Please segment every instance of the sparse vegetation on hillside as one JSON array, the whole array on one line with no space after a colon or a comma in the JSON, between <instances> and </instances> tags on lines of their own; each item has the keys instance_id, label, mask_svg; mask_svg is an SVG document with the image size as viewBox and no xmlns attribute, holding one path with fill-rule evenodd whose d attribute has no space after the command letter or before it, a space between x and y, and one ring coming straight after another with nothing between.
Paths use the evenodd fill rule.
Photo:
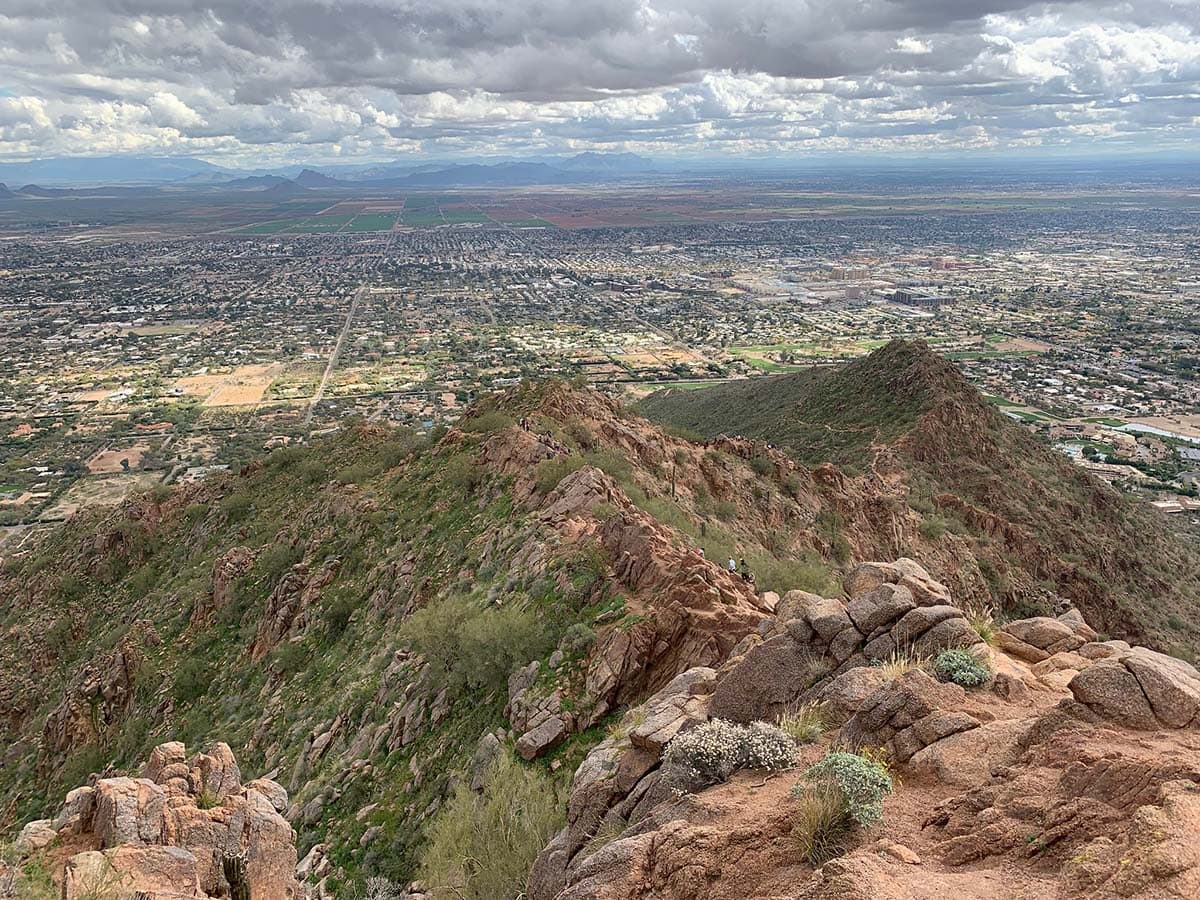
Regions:
<instances>
[{"instance_id":1,"label":"sparse vegetation on hillside","mask_svg":"<svg viewBox=\"0 0 1200 900\"><path fill-rule=\"evenodd\" d=\"M494 763L482 792L476 793L461 782L431 828L420 874L437 900L517 900L524 895L529 869L536 855L566 821L566 796L563 784L546 775L540 768L521 764L506 751Z\"/></svg>"},{"instance_id":2,"label":"sparse vegetation on hillside","mask_svg":"<svg viewBox=\"0 0 1200 900\"><path fill-rule=\"evenodd\" d=\"M923 517L914 535L937 546L953 540L977 559L979 574L999 612L1029 608L1050 592L1071 598L1098 627L1111 635L1157 646L1192 659L1200 642L1200 554L1138 501L1120 495L995 411L951 363L917 342L894 341L869 356L838 367L729 382L698 390L664 390L643 400L638 409L655 421L696 431L709 438L736 433L784 447L807 466L830 462L851 473L867 471L883 444L888 448L889 468L897 469L909 488L909 506ZM819 524L832 539L838 532L827 519Z\"/></svg>"}]
</instances>

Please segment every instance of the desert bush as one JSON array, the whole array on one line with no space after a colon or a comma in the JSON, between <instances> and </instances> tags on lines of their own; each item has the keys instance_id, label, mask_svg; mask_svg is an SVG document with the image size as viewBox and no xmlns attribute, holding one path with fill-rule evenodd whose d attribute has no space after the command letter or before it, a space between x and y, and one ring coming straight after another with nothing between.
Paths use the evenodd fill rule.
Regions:
<instances>
[{"instance_id":1,"label":"desert bush","mask_svg":"<svg viewBox=\"0 0 1200 900\"><path fill-rule=\"evenodd\" d=\"M620 838L629 825L626 820L616 815L612 815L603 819L584 846L585 853L589 855L594 853L616 840Z\"/></svg>"},{"instance_id":2,"label":"desert bush","mask_svg":"<svg viewBox=\"0 0 1200 900\"><path fill-rule=\"evenodd\" d=\"M345 632L358 605L354 596L348 593L335 595L322 607L322 617L330 637L335 640Z\"/></svg>"},{"instance_id":3,"label":"desert bush","mask_svg":"<svg viewBox=\"0 0 1200 900\"><path fill-rule=\"evenodd\" d=\"M514 424L514 420L509 416L498 411L489 411L463 420L460 424L460 428L464 431L476 434L490 434L505 430Z\"/></svg>"},{"instance_id":4,"label":"desert bush","mask_svg":"<svg viewBox=\"0 0 1200 900\"><path fill-rule=\"evenodd\" d=\"M794 764L797 751L797 744L788 734L778 727L767 722L760 721L749 724L742 738L742 768L761 769L777 771L789 768Z\"/></svg>"},{"instance_id":5,"label":"desert bush","mask_svg":"<svg viewBox=\"0 0 1200 900\"><path fill-rule=\"evenodd\" d=\"M926 540L933 541L937 541L945 534L947 527L945 520L937 516L932 516L924 519L920 524L919 529L920 533Z\"/></svg>"},{"instance_id":6,"label":"desert bush","mask_svg":"<svg viewBox=\"0 0 1200 900\"><path fill-rule=\"evenodd\" d=\"M554 490L561 481L568 475L584 467L586 463L582 456L571 454L545 460L537 465L535 479L535 484L539 493L547 494Z\"/></svg>"},{"instance_id":7,"label":"desert bush","mask_svg":"<svg viewBox=\"0 0 1200 900\"><path fill-rule=\"evenodd\" d=\"M567 628L563 635L559 645L565 653L575 656L583 655L596 641L596 634L593 629L582 623L575 623Z\"/></svg>"},{"instance_id":8,"label":"desert bush","mask_svg":"<svg viewBox=\"0 0 1200 900\"><path fill-rule=\"evenodd\" d=\"M933 670L936 677L943 682L951 682L967 688L979 687L987 683L991 676L990 669L977 657L967 650L954 649L944 651L938 655L933 664Z\"/></svg>"},{"instance_id":9,"label":"desert bush","mask_svg":"<svg viewBox=\"0 0 1200 900\"><path fill-rule=\"evenodd\" d=\"M750 568L755 574L757 590L771 590L782 594L792 590L803 590L829 597L835 591L837 584L828 567L815 555L802 557L798 559L779 559L764 554L748 556L747 561Z\"/></svg>"},{"instance_id":10,"label":"desert bush","mask_svg":"<svg viewBox=\"0 0 1200 900\"><path fill-rule=\"evenodd\" d=\"M806 703L786 712L782 715L778 724L780 729L785 733L797 744L813 743L823 734L827 727L824 706L818 703Z\"/></svg>"},{"instance_id":11,"label":"desert bush","mask_svg":"<svg viewBox=\"0 0 1200 900\"><path fill-rule=\"evenodd\" d=\"M857 826L868 827L881 821L883 814L882 802L884 797L892 791L892 779L883 763L858 753L834 750L804 772L804 781L793 788L793 794L799 796L804 794L807 786L826 781L836 786L844 803L846 816Z\"/></svg>"},{"instance_id":12,"label":"desert bush","mask_svg":"<svg viewBox=\"0 0 1200 900\"><path fill-rule=\"evenodd\" d=\"M182 703L189 703L204 695L208 690L211 679L211 673L206 662L195 658L190 658L183 662L176 673L172 692L175 699Z\"/></svg>"},{"instance_id":13,"label":"desert bush","mask_svg":"<svg viewBox=\"0 0 1200 900\"><path fill-rule=\"evenodd\" d=\"M716 517L724 521L731 521L737 518L738 510L736 503L729 500L717 500L712 505L712 510Z\"/></svg>"},{"instance_id":14,"label":"desert bush","mask_svg":"<svg viewBox=\"0 0 1200 900\"><path fill-rule=\"evenodd\" d=\"M443 470L446 483L459 490L468 493L475 489L481 482L483 475L482 471L473 458L466 454L458 454L451 457L444 465Z\"/></svg>"},{"instance_id":15,"label":"desert bush","mask_svg":"<svg viewBox=\"0 0 1200 900\"><path fill-rule=\"evenodd\" d=\"M456 692L465 688L488 690L503 689L513 669L547 655L558 642L553 621L515 598L501 607L485 607L465 596L454 596L436 600L412 615L401 628L401 636L428 662L435 677Z\"/></svg>"},{"instance_id":16,"label":"desert bush","mask_svg":"<svg viewBox=\"0 0 1200 900\"><path fill-rule=\"evenodd\" d=\"M725 781L736 771L747 768L786 769L795 762L796 744L777 727L763 721L744 726L717 719L702 724L674 738L668 745L663 757L662 769L664 782L675 791L688 792Z\"/></svg>"},{"instance_id":17,"label":"desert bush","mask_svg":"<svg viewBox=\"0 0 1200 900\"><path fill-rule=\"evenodd\" d=\"M602 449L587 453L585 457L586 463L599 469L616 481L623 483L629 481L632 476L632 466L628 459L620 452Z\"/></svg>"},{"instance_id":18,"label":"desert bush","mask_svg":"<svg viewBox=\"0 0 1200 900\"><path fill-rule=\"evenodd\" d=\"M534 858L565 823L566 792L539 768L521 765L506 752L497 759L483 794L477 794L461 783L433 823L421 864L421 875L437 900L514 900L525 895L527 876Z\"/></svg>"},{"instance_id":19,"label":"desert bush","mask_svg":"<svg viewBox=\"0 0 1200 900\"><path fill-rule=\"evenodd\" d=\"M273 584L295 565L302 558L303 548L282 542L273 544L261 551L254 563L254 569L256 576L268 584Z\"/></svg>"},{"instance_id":20,"label":"desert bush","mask_svg":"<svg viewBox=\"0 0 1200 900\"><path fill-rule=\"evenodd\" d=\"M366 879L362 896L364 900L403 900L408 894L404 887L384 877L373 876Z\"/></svg>"},{"instance_id":21,"label":"desert bush","mask_svg":"<svg viewBox=\"0 0 1200 900\"><path fill-rule=\"evenodd\" d=\"M311 650L304 642L296 641L288 641L279 645L272 654L274 663L279 672L286 676L290 676L298 672L311 661Z\"/></svg>"},{"instance_id":22,"label":"desert bush","mask_svg":"<svg viewBox=\"0 0 1200 900\"><path fill-rule=\"evenodd\" d=\"M852 549L843 532L843 523L841 517L837 512L829 510L823 510L817 514L815 521L816 530L819 536L829 544L831 556L839 563L844 564L848 563L852 555Z\"/></svg>"},{"instance_id":23,"label":"desert bush","mask_svg":"<svg viewBox=\"0 0 1200 900\"><path fill-rule=\"evenodd\" d=\"M704 723L676 737L669 743L663 756L662 768L664 783L677 790L691 791L727 780L737 770L740 757L742 727L720 719Z\"/></svg>"}]
</instances>

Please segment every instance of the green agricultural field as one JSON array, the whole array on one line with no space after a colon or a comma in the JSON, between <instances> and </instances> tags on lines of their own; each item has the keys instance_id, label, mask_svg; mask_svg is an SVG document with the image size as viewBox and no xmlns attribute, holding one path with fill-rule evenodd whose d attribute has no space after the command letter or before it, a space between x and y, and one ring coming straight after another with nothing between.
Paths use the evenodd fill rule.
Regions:
<instances>
[{"instance_id":1,"label":"green agricultural field","mask_svg":"<svg viewBox=\"0 0 1200 900\"><path fill-rule=\"evenodd\" d=\"M331 215L329 216L317 216L303 221L289 229L288 233L303 233L307 234L334 233L342 230L355 217L350 215Z\"/></svg>"},{"instance_id":2,"label":"green agricultural field","mask_svg":"<svg viewBox=\"0 0 1200 900\"><path fill-rule=\"evenodd\" d=\"M429 226L446 224L441 213L436 206L432 208L411 209L406 205L401 217L402 224L414 226Z\"/></svg>"},{"instance_id":3,"label":"green agricultural field","mask_svg":"<svg viewBox=\"0 0 1200 900\"><path fill-rule=\"evenodd\" d=\"M469 208L450 208L442 207L441 212L446 224L486 223L490 223L493 221L477 209Z\"/></svg>"},{"instance_id":4,"label":"green agricultural field","mask_svg":"<svg viewBox=\"0 0 1200 900\"><path fill-rule=\"evenodd\" d=\"M277 234L290 229L296 225L303 222L303 219L287 219L260 223L237 229L235 233L244 234Z\"/></svg>"},{"instance_id":5,"label":"green agricultural field","mask_svg":"<svg viewBox=\"0 0 1200 900\"><path fill-rule=\"evenodd\" d=\"M397 213L387 213L383 214L365 214L355 216L345 229L348 232L363 232L386 231L391 230L397 219Z\"/></svg>"}]
</instances>

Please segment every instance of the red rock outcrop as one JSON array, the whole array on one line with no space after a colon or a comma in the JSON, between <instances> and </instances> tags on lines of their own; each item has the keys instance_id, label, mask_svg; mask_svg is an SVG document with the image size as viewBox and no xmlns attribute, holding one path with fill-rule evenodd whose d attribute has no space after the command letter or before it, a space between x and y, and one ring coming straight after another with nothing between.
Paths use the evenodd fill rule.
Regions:
<instances>
[{"instance_id":1,"label":"red rock outcrop","mask_svg":"<svg viewBox=\"0 0 1200 900\"><path fill-rule=\"evenodd\" d=\"M231 895L230 876L245 882L254 900L290 900L300 895L295 876L296 860L295 833L281 814L287 803L287 792L277 783L262 778L243 785L240 770L228 746L220 742L188 759L183 743L173 742L155 747L140 777L104 777L69 793L57 817L28 824L22 831L24 853L50 853L54 875L61 886L63 900L77 900L114 893L120 896L136 895L142 900L204 900Z\"/></svg>"}]
</instances>

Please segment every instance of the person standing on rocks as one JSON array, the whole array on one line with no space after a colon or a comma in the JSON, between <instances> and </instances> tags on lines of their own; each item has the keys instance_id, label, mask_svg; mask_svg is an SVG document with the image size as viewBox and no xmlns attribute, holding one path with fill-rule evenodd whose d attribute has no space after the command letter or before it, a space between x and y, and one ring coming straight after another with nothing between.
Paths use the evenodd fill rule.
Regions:
<instances>
[{"instance_id":1,"label":"person standing on rocks","mask_svg":"<svg viewBox=\"0 0 1200 900\"><path fill-rule=\"evenodd\" d=\"M728 572L732 575L736 574L738 570L737 564L732 556L728 560L727 566Z\"/></svg>"}]
</instances>

